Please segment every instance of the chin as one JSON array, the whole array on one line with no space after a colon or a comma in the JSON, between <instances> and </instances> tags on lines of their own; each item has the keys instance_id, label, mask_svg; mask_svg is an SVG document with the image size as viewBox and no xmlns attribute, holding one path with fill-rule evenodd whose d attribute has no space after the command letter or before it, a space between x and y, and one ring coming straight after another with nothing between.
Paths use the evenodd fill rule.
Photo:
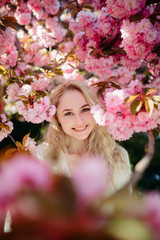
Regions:
<instances>
[{"instance_id":1,"label":"chin","mask_svg":"<svg viewBox=\"0 0 160 240\"><path fill-rule=\"evenodd\" d=\"M88 138L89 134L88 134L84 136L77 136L79 137L75 136L74 137L75 139L81 141L86 140Z\"/></svg>"}]
</instances>

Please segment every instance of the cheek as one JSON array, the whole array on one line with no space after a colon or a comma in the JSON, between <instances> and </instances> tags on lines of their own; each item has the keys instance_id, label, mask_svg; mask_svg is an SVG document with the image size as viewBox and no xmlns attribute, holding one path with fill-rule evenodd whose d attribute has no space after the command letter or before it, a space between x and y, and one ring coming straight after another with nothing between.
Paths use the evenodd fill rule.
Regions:
<instances>
[{"instance_id":1,"label":"cheek","mask_svg":"<svg viewBox=\"0 0 160 240\"><path fill-rule=\"evenodd\" d=\"M65 117L61 116L63 117L59 117L58 120L62 127L63 128L69 127L69 126L71 122L71 120L69 118Z\"/></svg>"},{"instance_id":2,"label":"cheek","mask_svg":"<svg viewBox=\"0 0 160 240\"><path fill-rule=\"evenodd\" d=\"M87 113L89 114L86 114L85 119L86 117L86 121L90 126L90 127L94 128L96 125L96 123L91 113Z\"/></svg>"},{"instance_id":3,"label":"cheek","mask_svg":"<svg viewBox=\"0 0 160 240\"><path fill-rule=\"evenodd\" d=\"M94 119L92 114L90 112L87 117L90 122L94 124L96 124L95 120Z\"/></svg>"}]
</instances>

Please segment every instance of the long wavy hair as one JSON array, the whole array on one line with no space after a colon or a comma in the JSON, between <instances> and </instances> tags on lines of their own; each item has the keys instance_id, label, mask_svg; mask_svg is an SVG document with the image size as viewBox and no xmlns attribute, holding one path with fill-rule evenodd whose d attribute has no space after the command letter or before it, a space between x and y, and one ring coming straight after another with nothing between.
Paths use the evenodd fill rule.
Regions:
<instances>
[{"instance_id":1,"label":"long wavy hair","mask_svg":"<svg viewBox=\"0 0 160 240\"><path fill-rule=\"evenodd\" d=\"M107 131L107 127L96 125L88 137L85 141L86 150L86 154L92 156L98 156L103 159L108 163L112 176L114 174L114 170L117 164L117 161L121 169L122 164L125 169L125 163L122 158L121 148L119 146ZM67 152L69 148L70 144L70 137L65 134L58 121L57 115L56 113L53 117L52 121L49 125L46 133L44 137L44 141L53 160L58 160L60 152ZM86 100L90 107L100 103L100 102L94 89L86 84L85 82L81 82L76 80L73 80L59 85L56 89L53 89L50 95L50 100L52 104L58 107L59 101L62 95L66 92L70 90L77 90L81 92L84 96ZM112 178L112 180L114 179L114 175Z\"/></svg>"}]
</instances>

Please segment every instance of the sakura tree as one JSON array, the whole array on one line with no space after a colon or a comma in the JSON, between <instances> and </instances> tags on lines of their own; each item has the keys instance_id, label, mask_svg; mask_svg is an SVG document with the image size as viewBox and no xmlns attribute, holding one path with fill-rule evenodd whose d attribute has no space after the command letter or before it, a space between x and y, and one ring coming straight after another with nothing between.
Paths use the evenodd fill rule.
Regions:
<instances>
[{"instance_id":1,"label":"sakura tree","mask_svg":"<svg viewBox=\"0 0 160 240\"><path fill-rule=\"evenodd\" d=\"M13 120L25 121L36 124L51 120L56 111L55 106L50 104L49 94L59 83L76 79L83 81L94 87L102 104L93 106L91 111L97 123L108 128L109 133L118 141L128 140L134 133L147 132L149 140L147 153L137 164L130 183L135 184L152 159L154 152L154 135L158 135L160 128L160 9L159 0L37 0L0 0L0 128L0 141L9 136L14 128ZM68 239L78 233L83 238L98 239L103 238L128 239L130 234L136 239L159 239L160 233L160 192L141 195L128 195L127 186L111 198L107 199L102 195L106 182L100 176L108 176L103 169L98 168L96 161L81 162L74 174L72 179L51 174L51 167L47 163L41 162L26 154L27 155L16 155L9 161L4 161L1 165L0 186L0 201L1 215L5 218L6 212L9 208L13 218L13 231L7 235L3 233L3 226L0 218L0 231L1 239L17 239L25 237L43 239ZM21 143L12 138L17 148L8 149L8 156L17 151L23 152L33 151L37 144L27 133ZM87 168L93 170L88 177ZM90 188L83 183L90 182ZM30 226L30 232L26 226Z\"/></svg>"},{"instance_id":2,"label":"sakura tree","mask_svg":"<svg viewBox=\"0 0 160 240\"><path fill-rule=\"evenodd\" d=\"M91 110L95 119L98 124L107 126L110 134L117 140L121 141L129 139L134 132L140 132L155 131L159 130L160 118L159 109L160 111L160 78L159 74L160 66L160 10L159 1L149 0L116 0L112 1L108 0L71 0L67 1L61 0L30 0L26 1L22 0L3 0L0 4L0 37L1 43L0 48L1 96L4 99L0 101L1 121L1 125L0 140L2 141L12 131L13 127L12 120L13 116L24 121L35 123L40 123L46 121L50 121L56 110L54 106L50 105L49 98L50 91L61 82L70 80L78 79L81 81L85 81L90 85L94 86L101 100L103 108L100 106L94 106ZM26 138L21 146L19 142L17 147L25 148Z\"/></svg>"}]
</instances>

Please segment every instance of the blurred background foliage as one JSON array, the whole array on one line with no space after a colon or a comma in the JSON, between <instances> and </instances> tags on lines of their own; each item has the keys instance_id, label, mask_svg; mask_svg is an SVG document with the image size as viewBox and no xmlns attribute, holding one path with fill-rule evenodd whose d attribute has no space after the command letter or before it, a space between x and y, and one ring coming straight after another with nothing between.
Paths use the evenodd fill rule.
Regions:
<instances>
[{"instance_id":1,"label":"blurred background foliage","mask_svg":"<svg viewBox=\"0 0 160 240\"><path fill-rule=\"evenodd\" d=\"M0 143L0 151L2 155L4 154L6 150L12 147L16 147L13 140L21 142L23 138L26 134L30 133L30 137L34 139L37 143L38 144L41 140L42 137L45 132L47 125L46 121L40 124L34 124L30 122L22 122L15 120L17 119L12 119L14 125L14 129L12 133L11 132L11 137L6 138L1 142ZM137 186L140 192L141 191L156 190L160 190L160 137L158 137L155 141L155 152L154 157L150 165L144 173L143 177L141 179L138 183ZM130 139L126 141L118 142L119 144L125 148L128 152L132 168L133 169L137 162L144 156L147 145L148 140L147 135L146 133L134 133Z\"/></svg>"}]
</instances>

